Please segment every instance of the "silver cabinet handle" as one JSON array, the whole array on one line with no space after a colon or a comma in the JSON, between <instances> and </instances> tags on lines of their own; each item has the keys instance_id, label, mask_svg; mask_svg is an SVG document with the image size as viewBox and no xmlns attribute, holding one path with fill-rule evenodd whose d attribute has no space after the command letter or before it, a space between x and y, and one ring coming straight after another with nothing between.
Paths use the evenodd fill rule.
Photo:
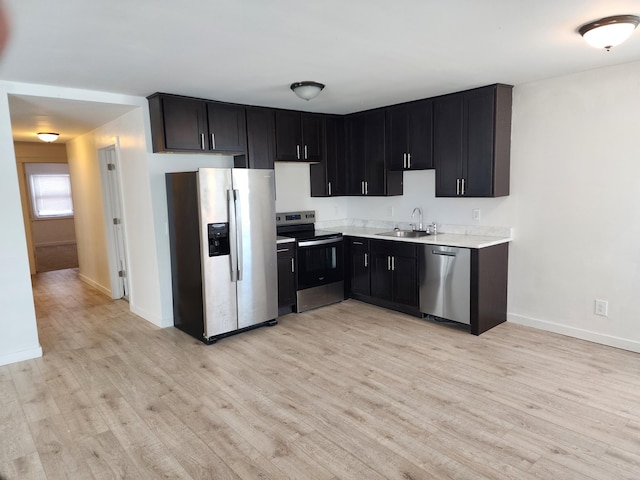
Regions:
<instances>
[{"instance_id":1,"label":"silver cabinet handle","mask_svg":"<svg viewBox=\"0 0 640 480\"><path fill-rule=\"evenodd\" d=\"M300 145L296 145L296 156L299 161L300 158Z\"/></svg>"},{"instance_id":2,"label":"silver cabinet handle","mask_svg":"<svg viewBox=\"0 0 640 480\"><path fill-rule=\"evenodd\" d=\"M307 160L308 158L308 149L306 143L304 146L304 159Z\"/></svg>"},{"instance_id":3,"label":"silver cabinet handle","mask_svg":"<svg viewBox=\"0 0 640 480\"><path fill-rule=\"evenodd\" d=\"M387 264L388 270L391 270L391 258L389 255L387 258Z\"/></svg>"},{"instance_id":4,"label":"silver cabinet handle","mask_svg":"<svg viewBox=\"0 0 640 480\"><path fill-rule=\"evenodd\" d=\"M294 258L291 258L291 272L294 273L295 271L295 265Z\"/></svg>"},{"instance_id":5,"label":"silver cabinet handle","mask_svg":"<svg viewBox=\"0 0 640 480\"><path fill-rule=\"evenodd\" d=\"M216 148L215 135L216 134L212 132L211 134L212 144L212 149L215 150Z\"/></svg>"},{"instance_id":6,"label":"silver cabinet handle","mask_svg":"<svg viewBox=\"0 0 640 480\"><path fill-rule=\"evenodd\" d=\"M465 195L465 180L463 177L461 180L461 194L464 195Z\"/></svg>"},{"instance_id":7,"label":"silver cabinet handle","mask_svg":"<svg viewBox=\"0 0 640 480\"><path fill-rule=\"evenodd\" d=\"M395 271L395 256L392 256L391 259L391 268L392 266L391 270L394 271Z\"/></svg>"},{"instance_id":8,"label":"silver cabinet handle","mask_svg":"<svg viewBox=\"0 0 640 480\"><path fill-rule=\"evenodd\" d=\"M403 155L403 168L407 168L407 155L405 152Z\"/></svg>"},{"instance_id":9,"label":"silver cabinet handle","mask_svg":"<svg viewBox=\"0 0 640 480\"><path fill-rule=\"evenodd\" d=\"M363 182L365 183L365 195L368 195L368 181Z\"/></svg>"},{"instance_id":10,"label":"silver cabinet handle","mask_svg":"<svg viewBox=\"0 0 640 480\"><path fill-rule=\"evenodd\" d=\"M459 177L456 181L456 195L460 195L460 180Z\"/></svg>"},{"instance_id":11,"label":"silver cabinet handle","mask_svg":"<svg viewBox=\"0 0 640 480\"><path fill-rule=\"evenodd\" d=\"M364 253L364 267L368 267L368 254L366 253Z\"/></svg>"},{"instance_id":12,"label":"silver cabinet handle","mask_svg":"<svg viewBox=\"0 0 640 480\"><path fill-rule=\"evenodd\" d=\"M410 169L411 167L411 155L409 152L407 155L407 168Z\"/></svg>"},{"instance_id":13,"label":"silver cabinet handle","mask_svg":"<svg viewBox=\"0 0 640 480\"><path fill-rule=\"evenodd\" d=\"M364 188L364 183L366 182L362 181L361 182L361 192L364 196L365 191Z\"/></svg>"},{"instance_id":14,"label":"silver cabinet handle","mask_svg":"<svg viewBox=\"0 0 640 480\"><path fill-rule=\"evenodd\" d=\"M332 195L332 191L331 182L328 182L328 195L330 196Z\"/></svg>"},{"instance_id":15,"label":"silver cabinet handle","mask_svg":"<svg viewBox=\"0 0 640 480\"><path fill-rule=\"evenodd\" d=\"M352 244L355 245L363 245L363 242L353 241Z\"/></svg>"},{"instance_id":16,"label":"silver cabinet handle","mask_svg":"<svg viewBox=\"0 0 640 480\"><path fill-rule=\"evenodd\" d=\"M277 249L277 253L286 252L290 251L289 250L288 248L283 248L285 249Z\"/></svg>"},{"instance_id":17,"label":"silver cabinet handle","mask_svg":"<svg viewBox=\"0 0 640 480\"><path fill-rule=\"evenodd\" d=\"M201 138L201 149L204 150L205 150L205 134L203 133L200 134Z\"/></svg>"}]
</instances>

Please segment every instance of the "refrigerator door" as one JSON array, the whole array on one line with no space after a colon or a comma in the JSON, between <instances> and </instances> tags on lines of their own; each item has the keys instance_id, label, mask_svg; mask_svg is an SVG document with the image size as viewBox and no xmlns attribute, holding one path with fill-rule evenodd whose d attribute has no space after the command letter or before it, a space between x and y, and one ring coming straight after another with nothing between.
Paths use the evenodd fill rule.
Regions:
<instances>
[{"instance_id":1,"label":"refrigerator door","mask_svg":"<svg viewBox=\"0 0 640 480\"><path fill-rule=\"evenodd\" d=\"M251 169L232 169L233 187L236 192L236 213L238 252L237 260L238 268L237 294L238 328L243 328L275 319L278 313L277 298L277 267L275 209L275 179L273 170Z\"/></svg>"},{"instance_id":2,"label":"refrigerator door","mask_svg":"<svg viewBox=\"0 0 640 480\"><path fill-rule=\"evenodd\" d=\"M229 192L232 192L231 169L200 168L198 172L199 215L200 221L200 247L201 254L205 336L210 337L233 331L238 329L236 285L233 281L232 263L235 258L234 233L231 228L233 222L228 215L233 209L233 205L228 202ZM211 224L226 224L230 224L229 231L230 254L213 255L209 245Z\"/></svg>"}]
</instances>

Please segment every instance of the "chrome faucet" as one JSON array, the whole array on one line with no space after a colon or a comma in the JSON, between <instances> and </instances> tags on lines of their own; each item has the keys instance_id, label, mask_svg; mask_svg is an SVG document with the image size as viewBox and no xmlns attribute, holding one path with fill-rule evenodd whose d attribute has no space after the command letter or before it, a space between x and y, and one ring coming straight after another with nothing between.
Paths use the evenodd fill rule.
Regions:
<instances>
[{"instance_id":1,"label":"chrome faucet","mask_svg":"<svg viewBox=\"0 0 640 480\"><path fill-rule=\"evenodd\" d=\"M419 231L423 231L423 222L422 211L419 207L415 207L413 211L411 217L413 220L417 211L419 215L419 222L416 226L416 224L411 224L413 228L414 232L415 230Z\"/></svg>"}]
</instances>

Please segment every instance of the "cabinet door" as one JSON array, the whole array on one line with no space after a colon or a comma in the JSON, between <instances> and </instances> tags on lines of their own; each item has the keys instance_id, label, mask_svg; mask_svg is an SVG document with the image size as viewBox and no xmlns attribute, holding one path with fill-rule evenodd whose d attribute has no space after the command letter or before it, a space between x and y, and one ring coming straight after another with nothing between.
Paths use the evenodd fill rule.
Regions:
<instances>
[{"instance_id":1,"label":"cabinet door","mask_svg":"<svg viewBox=\"0 0 640 480\"><path fill-rule=\"evenodd\" d=\"M294 245L292 242L291 245L285 244L277 244L277 261L278 283L278 307L285 307L296 303L295 269L294 262Z\"/></svg>"},{"instance_id":2,"label":"cabinet door","mask_svg":"<svg viewBox=\"0 0 640 480\"><path fill-rule=\"evenodd\" d=\"M323 119L321 115L313 114L301 114L302 128L302 145L301 160L312 162L318 162L322 160L323 126Z\"/></svg>"},{"instance_id":3,"label":"cabinet door","mask_svg":"<svg viewBox=\"0 0 640 480\"><path fill-rule=\"evenodd\" d=\"M406 109L407 137L407 152L410 155L407 160L407 170L416 170L433 169L433 100L423 100L409 104Z\"/></svg>"},{"instance_id":4,"label":"cabinet door","mask_svg":"<svg viewBox=\"0 0 640 480\"><path fill-rule=\"evenodd\" d=\"M247 146L248 164L249 168L270 169L274 169L275 151L275 125L274 110L255 107L250 107L246 109L247 131Z\"/></svg>"},{"instance_id":5,"label":"cabinet door","mask_svg":"<svg viewBox=\"0 0 640 480\"><path fill-rule=\"evenodd\" d=\"M350 277L351 293L356 294L369 296L371 291L370 288L370 264L368 240L359 238L350 240Z\"/></svg>"},{"instance_id":6,"label":"cabinet door","mask_svg":"<svg viewBox=\"0 0 640 480\"><path fill-rule=\"evenodd\" d=\"M200 151L205 150L208 146L206 138L206 114L205 103L199 100L176 97L164 97L162 100L162 112L164 123L164 146L166 150L188 150Z\"/></svg>"},{"instance_id":7,"label":"cabinet door","mask_svg":"<svg viewBox=\"0 0 640 480\"><path fill-rule=\"evenodd\" d=\"M322 151L322 159L320 163L310 165L310 184L312 197L341 196L346 195L346 173L345 160L346 154L345 150L346 146L345 141L345 122L344 117L332 116L326 116L324 120L324 143Z\"/></svg>"},{"instance_id":8,"label":"cabinet door","mask_svg":"<svg viewBox=\"0 0 640 480\"><path fill-rule=\"evenodd\" d=\"M408 118L406 105L391 107L386 110L386 123L388 162L390 170L399 171L407 169L408 137Z\"/></svg>"},{"instance_id":9,"label":"cabinet door","mask_svg":"<svg viewBox=\"0 0 640 480\"><path fill-rule=\"evenodd\" d=\"M366 183L365 194L381 196L385 194L386 171L385 154L385 115L384 110L376 110L367 113L363 116L364 126L364 157L366 164L366 172L365 179Z\"/></svg>"},{"instance_id":10,"label":"cabinet door","mask_svg":"<svg viewBox=\"0 0 640 480\"><path fill-rule=\"evenodd\" d=\"M300 112L290 111L276 111L275 117L276 121L276 160L287 161L299 161L302 157L302 131L301 116Z\"/></svg>"},{"instance_id":11,"label":"cabinet door","mask_svg":"<svg viewBox=\"0 0 640 480\"><path fill-rule=\"evenodd\" d=\"M394 255L393 266L394 266L393 275L393 290L392 294L394 302L412 307L418 307L418 285L417 262L417 258L404 256Z\"/></svg>"},{"instance_id":12,"label":"cabinet door","mask_svg":"<svg viewBox=\"0 0 640 480\"><path fill-rule=\"evenodd\" d=\"M436 197L454 197L458 195L462 174L461 169L463 154L463 94L453 94L435 100L434 107L434 160L436 171Z\"/></svg>"},{"instance_id":13,"label":"cabinet door","mask_svg":"<svg viewBox=\"0 0 640 480\"><path fill-rule=\"evenodd\" d=\"M469 92L465 96L466 146L465 159L462 165L462 175L465 180L464 195L474 197L489 197L493 195L494 161L494 127L495 123L494 116L495 110L494 106L495 86Z\"/></svg>"},{"instance_id":14,"label":"cabinet door","mask_svg":"<svg viewBox=\"0 0 640 480\"><path fill-rule=\"evenodd\" d=\"M389 266L391 256L386 253L378 252L371 250L371 295L380 299L391 301L393 293L392 290L393 282L392 277L392 273Z\"/></svg>"},{"instance_id":15,"label":"cabinet door","mask_svg":"<svg viewBox=\"0 0 640 480\"><path fill-rule=\"evenodd\" d=\"M364 184L366 172L366 167L365 146L366 142L365 135L365 126L363 116L359 114L355 115L350 115L347 119L347 135L349 146L347 150L348 156L345 163L347 171L346 180L346 190L347 195L364 195Z\"/></svg>"},{"instance_id":16,"label":"cabinet door","mask_svg":"<svg viewBox=\"0 0 640 480\"><path fill-rule=\"evenodd\" d=\"M217 152L241 154L246 152L246 125L245 108L242 106L231 105L213 102L207 102L207 108L208 126L209 136L208 140L210 150Z\"/></svg>"}]
</instances>

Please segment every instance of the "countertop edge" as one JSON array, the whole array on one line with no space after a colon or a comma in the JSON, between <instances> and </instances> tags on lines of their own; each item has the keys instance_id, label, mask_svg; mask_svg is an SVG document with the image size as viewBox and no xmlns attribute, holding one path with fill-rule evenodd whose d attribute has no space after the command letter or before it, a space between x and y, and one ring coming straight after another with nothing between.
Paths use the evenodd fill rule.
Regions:
<instances>
[{"instance_id":1,"label":"countertop edge","mask_svg":"<svg viewBox=\"0 0 640 480\"><path fill-rule=\"evenodd\" d=\"M337 226L338 227L324 228L323 230L333 231L341 233L346 236L351 236L382 240L389 240L393 241L415 243L429 245L439 245L463 248L467 248L480 249L511 242L512 237L498 237L474 235L467 235L446 233L422 237L404 238L383 236L378 234L389 231L388 229L367 227Z\"/></svg>"}]
</instances>

